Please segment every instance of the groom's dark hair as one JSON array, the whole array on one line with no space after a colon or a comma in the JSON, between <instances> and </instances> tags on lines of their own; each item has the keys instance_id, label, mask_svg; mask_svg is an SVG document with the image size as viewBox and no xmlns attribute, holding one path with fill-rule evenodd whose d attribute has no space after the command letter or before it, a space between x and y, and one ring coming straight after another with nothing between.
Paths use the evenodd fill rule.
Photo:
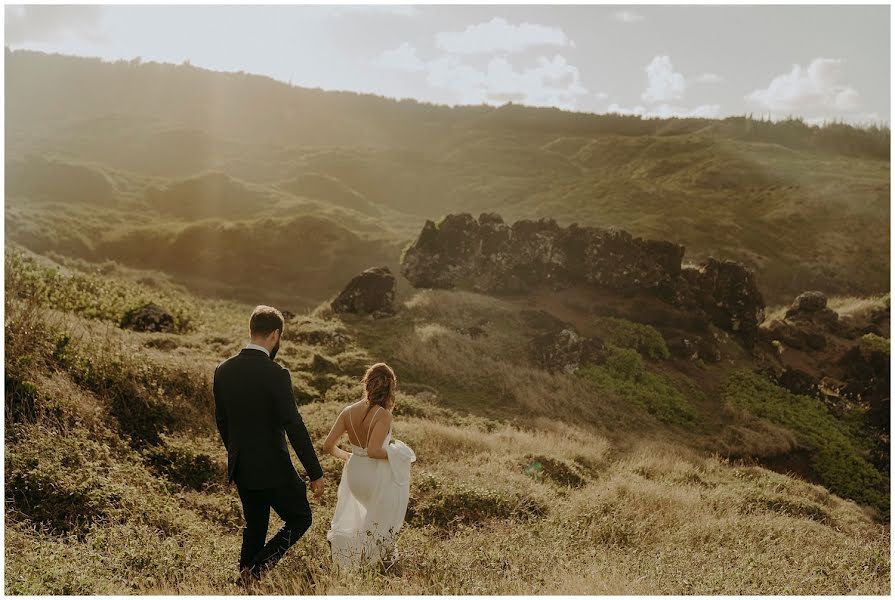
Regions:
<instances>
[{"instance_id":1,"label":"groom's dark hair","mask_svg":"<svg viewBox=\"0 0 895 600\"><path fill-rule=\"evenodd\" d=\"M250 320L250 332L252 336L267 336L274 331L278 330L282 333L284 326L284 318L281 311L273 307L265 305L258 305L253 311Z\"/></svg>"}]
</instances>

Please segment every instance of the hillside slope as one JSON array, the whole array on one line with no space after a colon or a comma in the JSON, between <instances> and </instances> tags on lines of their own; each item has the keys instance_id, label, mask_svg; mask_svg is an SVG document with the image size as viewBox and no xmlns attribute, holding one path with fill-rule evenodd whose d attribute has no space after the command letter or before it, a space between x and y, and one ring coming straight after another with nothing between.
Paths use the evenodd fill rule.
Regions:
<instances>
[{"instance_id":1,"label":"hillside slope","mask_svg":"<svg viewBox=\"0 0 895 600\"><path fill-rule=\"evenodd\" d=\"M840 124L812 128L797 120L769 123L746 118L645 120L631 116L586 114L514 106L445 107L358 94L305 89L244 73L219 73L182 65L101 60L6 50L7 155L16 162L31 156L64 164L90 162L117 179L137 178L160 189L189 190L176 182L214 171L241 183L248 196L280 198L285 194L344 209L358 221L390 232L400 246L418 231L424 220L452 212L497 210L508 219L551 217L564 224L616 226L637 235L682 243L695 260L710 257L738 260L755 270L761 288L770 303L783 303L804 289L815 288L830 294L870 295L889 291L889 130L860 130ZM36 203L51 192L67 202L71 169L43 170L44 182L35 189L30 172L13 171L5 192ZM175 217L206 214L198 192ZM141 224L144 214L137 210L124 219ZM106 201L104 187L90 202Z\"/></svg>"},{"instance_id":2,"label":"hillside slope","mask_svg":"<svg viewBox=\"0 0 895 600\"><path fill-rule=\"evenodd\" d=\"M615 360L577 375L545 372L532 359L527 345L546 319L537 308L469 292L424 290L402 293L398 315L384 319L332 315L327 307L289 319L278 360L291 371L301 411L315 440L322 440L341 407L359 397L358 377L368 363L385 359L396 367L399 379L395 434L416 449L411 498L396 572L338 574L329 563L324 534L333 509L339 463L324 456L328 486L312 527L260 589L263 593L500 594L538 593L757 594L889 594L889 525L875 521L872 512L801 479L704 452L707 445L722 442L744 454L796 444L794 430L755 415L736 402L754 378L742 366L722 364L708 368L734 389L722 395L708 377L690 380L664 359L662 338L640 328L640 343L614 350ZM236 491L223 485L225 456L214 429L209 377L216 363L239 349L251 305L199 299L160 274L69 260L64 266L16 248L6 248L6 593L19 593L232 593L241 521ZM138 333L117 327L125 312L150 300L176 314L176 333ZM607 333L621 322L603 319L593 325Z\"/></svg>"}]
</instances>

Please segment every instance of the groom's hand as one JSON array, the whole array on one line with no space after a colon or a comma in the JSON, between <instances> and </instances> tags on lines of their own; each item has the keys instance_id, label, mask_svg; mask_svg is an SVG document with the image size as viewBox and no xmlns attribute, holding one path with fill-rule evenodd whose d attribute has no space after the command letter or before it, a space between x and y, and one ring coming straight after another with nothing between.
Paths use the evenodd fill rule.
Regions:
<instances>
[{"instance_id":1,"label":"groom's hand","mask_svg":"<svg viewBox=\"0 0 895 600\"><path fill-rule=\"evenodd\" d=\"M315 499L320 500L322 496L323 490L323 478L322 476L317 479L310 482L310 486L313 493Z\"/></svg>"}]
</instances>

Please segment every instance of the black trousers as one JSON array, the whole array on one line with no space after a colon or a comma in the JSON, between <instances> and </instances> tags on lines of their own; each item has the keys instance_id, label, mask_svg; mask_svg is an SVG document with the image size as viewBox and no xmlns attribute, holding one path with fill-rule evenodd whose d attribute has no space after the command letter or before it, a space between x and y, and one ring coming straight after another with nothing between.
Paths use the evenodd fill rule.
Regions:
<instances>
[{"instance_id":1,"label":"black trousers","mask_svg":"<svg viewBox=\"0 0 895 600\"><path fill-rule=\"evenodd\" d=\"M274 566L291 546L298 541L311 525L312 521L310 506L307 497L306 484L297 476L293 481L278 487L265 489L246 489L236 482L242 505L246 525L244 530L239 564L240 570L250 569L254 575L260 576L263 571ZM265 544L268 528L271 507L272 507L284 522L284 526Z\"/></svg>"}]
</instances>

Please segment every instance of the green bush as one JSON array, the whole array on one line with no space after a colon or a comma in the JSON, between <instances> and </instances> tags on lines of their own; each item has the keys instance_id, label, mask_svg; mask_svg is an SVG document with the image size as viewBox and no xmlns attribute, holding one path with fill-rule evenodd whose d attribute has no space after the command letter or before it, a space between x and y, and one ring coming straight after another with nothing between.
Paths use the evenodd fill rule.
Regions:
<instances>
[{"instance_id":1,"label":"green bush","mask_svg":"<svg viewBox=\"0 0 895 600\"><path fill-rule=\"evenodd\" d=\"M685 396L664 377L650 372L646 368L642 358L636 350L607 344L607 358L603 365L588 365L577 372L578 376L593 384L600 390L614 394L644 409L661 421L671 424L686 426L694 423L697 419L697 413Z\"/></svg>"},{"instance_id":2,"label":"green bush","mask_svg":"<svg viewBox=\"0 0 895 600\"><path fill-rule=\"evenodd\" d=\"M45 265L19 251L12 250L6 252L5 265L7 277L7 294L11 291L19 298L28 298L39 304L63 311L69 311L88 318L120 323L127 313L153 301L168 306L174 318L175 333L186 333L195 329L195 319L192 315L199 313L198 307L179 294L145 284L116 277L110 277L98 271L92 272L69 271L64 273L58 268Z\"/></svg>"},{"instance_id":3,"label":"green bush","mask_svg":"<svg viewBox=\"0 0 895 600\"><path fill-rule=\"evenodd\" d=\"M619 347L635 349L642 355L655 359L668 359L670 354L664 339L660 332L650 325L630 321L625 319L612 317L598 317L595 322L600 331L601 335L605 341Z\"/></svg>"},{"instance_id":4,"label":"green bush","mask_svg":"<svg viewBox=\"0 0 895 600\"><path fill-rule=\"evenodd\" d=\"M890 344L889 340L873 333L866 333L860 338L859 345L862 352L866 355L877 351L882 352L889 356L890 352Z\"/></svg>"},{"instance_id":5,"label":"green bush","mask_svg":"<svg viewBox=\"0 0 895 600\"><path fill-rule=\"evenodd\" d=\"M12 437L18 442L7 445L5 458L7 507L14 520L26 519L54 533L84 535L94 523L137 521L171 532L179 530L181 525L165 504L164 498L173 491L150 475L139 463L139 458L124 447L114 447L114 433L101 440L85 429L72 429L66 436L38 425L17 425Z\"/></svg>"},{"instance_id":6,"label":"green bush","mask_svg":"<svg viewBox=\"0 0 895 600\"><path fill-rule=\"evenodd\" d=\"M191 444L182 442L164 435L161 444L143 450L143 455L151 469L171 481L190 489L202 490L212 485L221 484L226 481L226 470L223 465L217 462L210 455L195 450Z\"/></svg>"},{"instance_id":7,"label":"green bush","mask_svg":"<svg viewBox=\"0 0 895 600\"><path fill-rule=\"evenodd\" d=\"M889 481L887 476L876 468L867 458L869 450L865 440L852 428L832 415L822 401L814 397L794 394L760 374L747 369L738 369L730 373L722 388L722 399L747 409L755 415L786 427L794 432L800 443L812 449L815 455L813 467L825 486L835 493L878 509L884 515L889 515Z\"/></svg>"},{"instance_id":8,"label":"green bush","mask_svg":"<svg viewBox=\"0 0 895 600\"><path fill-rule=\"evenodd\" d=\"M166 367L141 357L126 356L104 348L96 348L73 342L68 335L57 335L52 355L56 366L68 372L76 384L93 393L108 406L108 413L117 420L119 430L128 436L136 447L155 446L161 443L160 434L184 427L193 427L200 424L211 430L213 426L213 399L207 377L186 367Z\"/></svg>"}]
</instances>

